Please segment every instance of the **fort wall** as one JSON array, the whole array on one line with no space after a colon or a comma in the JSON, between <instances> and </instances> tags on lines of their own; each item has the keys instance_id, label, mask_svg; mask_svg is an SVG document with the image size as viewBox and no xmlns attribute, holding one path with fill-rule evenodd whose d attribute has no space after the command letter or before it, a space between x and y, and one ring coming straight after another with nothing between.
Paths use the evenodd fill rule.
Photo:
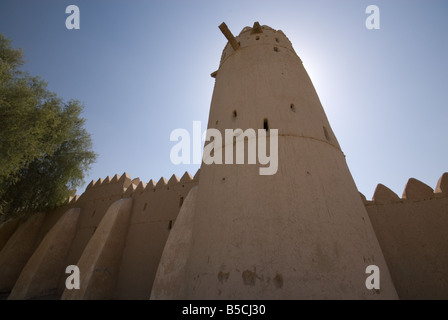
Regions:
<instances>
[{"instance_id":1,"label":"fort wall","mask_svg":"<svg viewBox=\"0 0 448 320\"><path fill-rule=\"evenodd\" d=\"M157 183L152 180L147 184L136 179L132 180L128 174L110 179L101 179L92 182L81 196L76 196L65 205L50 212L37 214L24 221L19 219L7 221L0 225L0 239L4 243L0 252L0 287L3 297L13 299L60 299L65 288L65 268L71 264L78 265L87 247L109 208L120 199L130 199L129 219L119 245L110 247L111 252L119 257L102 268L112 267L117 270L113 286L94 297L87 295L82 298L111 299L149 299L157 270L166 242L188 193L199 181L199 171L194 178L187 172L181 179L175 176L168 180L161 178ZM435 190L415 179L410 179L401 197L379 183L371 201L361 195L386 261L400 299L448 299L448 202L448 173L444 173L439 180ZM68 225L63 220L71 221L76 227L71 238L66 229ZM70 212L80 217L67 220L67 216ZM171 248L166 254L174 254L180 248ZM59 244L56 248L50 250L50 246ZM101 289L101 285L96 285L95 290ZM67 237L61 237L61 229ZM63 239L71 239L69 244ZM64 252L56 251L64 247ZM171 295L166 293L165 298Z\"/></svg>"},{"instance_id":2,"label":"fort wall","mask_svg":"<svg viewBox=\"0 0 448 320\"><path fill-rule=\"evenodd\" d=\"M440 178L434 193L432 188L415 179L409 179L401 198L386 187L380 184L376 189L372 201L365 202L368 213L384 255L389 267L394 284L401 299L448 299L448 172Z\"/></svg>"}]
</instances>

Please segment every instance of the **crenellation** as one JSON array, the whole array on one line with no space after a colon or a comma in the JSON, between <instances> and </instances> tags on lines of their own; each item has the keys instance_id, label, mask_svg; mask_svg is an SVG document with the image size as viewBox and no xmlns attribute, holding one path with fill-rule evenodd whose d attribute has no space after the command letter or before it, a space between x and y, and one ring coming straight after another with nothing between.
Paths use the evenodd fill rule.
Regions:
<instances>
[{"instance_id":1,"label":"crenellation","mask_svg":"<svg viewBox=\"0 0 448 320\"><path fill-rule=\"evenodd\" d=\"M446 231L448 227L448 197L440 193L432 194L426 185L422 186L420 181L411 178L406 190L411 199L399 199L395 193L391 202L389 197L393 192L389 190L384 198L389 200L380 203L377 201L365 206L387 262L400 299L408 300L423 299L448 299L448 279L445 274L448 269L448 255L442 253L448 252L448 235Z\"/></svg>"},{"instance_id":2,"label":"crenellation","mask_svg":"<svg viewBox=\"0 0 448 320\"><path fill-rule=\"evenodd\" d=\"M121 176L119 180L117 180L121 183L123 183L123 186L127 188L132 182L131 177L128 173L124 172Z\"/></svg>"},{"instance_id":3,"label":"crenellation","mask_svg":"<svg viewBox=\"0 0 448 320\"><path fill-rule=\"evenodd\" d=\"M132 184L127 188L126 188L125 192L123 194L123 198L125 198L132 197L133 194L137 188L138 187L134 184Z\"/></svg>"},{"instance_id":4,"label":"crenellation","mask_svg":"<svg viewBox=\"0 0 448 320\"><path fill-rule=\"evenodd\" d=\"M295 54L292 44L282 31L273 29L268 26L264 25L260 27L259 23L255 22L253 27L245 27L231 42L229 41L226 45L221 56L220 67L236 52L251 46L257 45L281 47L285 49L290 50ZM233 36L225 25L226 29L222 32L227 36ZM216 77L218 71L212 73L212 77Z\"/></svg>"},{"instance_id":5,"label":"crenellation","mask_svg":"<svg viewBox=\"0 0 448 320\"><path fill-rule=\"evenodd\" d=\"M168 185L175 185L180 183L180 179L176 176L178 175L173 174L169 180L168 183Z\"/></svg>"},{"instance_id":6,"label":"crenellation","mask_svg":"<svg viewBox=\"0 0 448 320\"><path fill-rule=\"evenodd\" d=\"M372 198L372 202L376 204L384 204L389 203L400 202L401 200L397 194L396 194L390 189L382 184L378 184L375 190L374 194Z\"/></svg>"},{"instance_id":7,"label":"crenellation","mask_svg":"<svg viewBox=\"0 0 448 320\"><path fill-rule=\"evenodd\" d=\"M96 182L93 187L96 188L100 187L103 183L104 180L101 178L99 178Z\"/></svg>"},{"instance_id":8,"label":"crenellation","mask_svg":"<svg viewBox=\"0 0 448 320\"><path fill-rule=\"evenodd\" d=\"M435 198L433 189L427 185L420 181L414 178L410 178L407 183L403 193L402 198L407 200L416 201L427 200Z\"/></svg>"},{"instance_id":9,"label":"crenellation","mask_svg":"<svg viewBox=\"0 0 448 320\"><path fill-rule=\"evenodd\" d=\"M111 181L111 183L118 183L118 182L120 178L121 177L117 174L115 174Z\"/></svg>"},{"instance_id":10,"label":"crenellation","mask_svg":"<svg viewBox=\"0 0 448 320\"><path fill-rule=\"evenodd\" d=\"M146 187L145 191L147 192L152 191L156 188L156 184L158 184L152 179L150 179L146 186Z\"/></svg>"},{"instance_id":11,"label":"crenellation","mask_svg":"<svg viewBox=\"0 0 448 320\"><path fill-rule=\"evenodd\" d=\"M168 182L164 177L161 177L157 183L156 185L156 189L167 186Z\"/></svg>"},{"instance_id":12,"label":"crenellation","mask_svg":"<svg viewBox=\"0 0 448 320\"><path fill-rule=\"evenodd\" d=\"M141 193L145 190L146 186L146 183L142 181L138 184L138 185L135 191L135 193L141 192Z\"/></svg>"},{"instance_id":13,"label":"crenellation","mask_svg":"<svg viewBox=\"0 0 448 320\"><path fill-rule=\"evenodd\" d=\"M74 205L78 200L80 197L79 195L74 195L76 196L72 197L71 201L69 203L70 205Z\"/></svg>"},{"instance_id":14,"label":"crenellation","mask_svg":"<svg viewBox=\"0 0 448 320\"><path fill-rule=\"evenodd\" d=\"M259 23L260 22L255 22L251 31L251 34L258 34L263 33L263 30Z\"/></svg>"},{"instance_id":15,"label":"crenellation","mask_svg":"<svg viewBox=\"0 0 448 320\"><path fill-rule=\"evenodd\" d=\"M448 195L448 172L446 172L439 178L435 191L437 193L441 193L446 195L447 197Z\"/></svg>"},{"instance_id":16,"label":"crenellation","mask_svg":"<svg viewBox=\"0 0 448 320\"><path fill-rule=\"evenodd\" d=\"M188 171L186 171L180 180L180 182L185 183L191 182L193 181L193 177L191 175Z\"/></svg>"},{"instance_id":17,"label":"crenellation","mask_svg":"<svg viewBox=\"0 0 448 320\"><path fill-rule=\"evenodd\" d=\"M94 186L96 182L96 180L92 180L88 185L86 188L86 191Z\"/></svg>"},{"instance_id":18,"label":"crenellation","mask_svg":"<svg viewBox=\"0 0 448 320\"><path fill-rule=\"evenodd\" d=\"M107 185L110 183L111 183L112 179L110 176L107 176L105 180L103 181L102 186Z\"/></svg>"}]
</instances>

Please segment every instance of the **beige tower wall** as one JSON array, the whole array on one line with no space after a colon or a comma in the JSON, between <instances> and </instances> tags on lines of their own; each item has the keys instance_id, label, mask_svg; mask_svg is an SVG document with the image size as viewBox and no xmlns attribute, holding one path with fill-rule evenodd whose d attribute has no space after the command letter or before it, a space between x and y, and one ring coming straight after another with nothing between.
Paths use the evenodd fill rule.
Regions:
<instances>
[{"instance_id":1,"label":"beige tower wall","mask_svg":"<svg viewBox=\"0 0 448 320\"><path fill-rule=\"evenodd\" d=\"M115 297L119 299L149 299L154 279L165 244L178 215L181 206L189 191L197 182L187 173L179 180L175 175L168 181L162 178L156 186L152 181L146 185L140 184L132 195L134 202L133 210L122 261Z\"/></svg>"},{"instance_id":2,"label":"beige tower wall","mask_svg":"<svg viewBox=\"0 0 448 320\"><path fill-rule=\"evenodd\" d=\"M190 191L181 209L172 233L170 235L164 249L158 268L151 294L151 299L156 300L171 300L186 299L188 296L188 277L187 270L191 249L193 242L193 227L195 207L197 196L197 185Z\"/></svg>"},{"instance_id":3,"label":"beige tower wall","mask_svg":"<svg viewBox=\"0 0 448 320\"><path fill-rule=\"evenodd\" d=\"M372 202L367 202L366 207L387 262L400 299L448 299L448 190L444 192L432 193L430 187L410 182L403 193L412 194L412 199L403 198L401 199L383 186L379 186L376 191ZM448 179L448 174L444 175Z\"/></svg>"},{"instance_id":4,"label":"beige tower wall","mask_svg":"<svg viewBox=\"0 0 448 320\"><path fill-rule=\"evenodd\" d=\"M188 298L196 299L393 299L397 297L388 269L366 212L337 141L332 131L310 79L288 40L282 32L265 27L261 34L252 34L250 28L244 30L236 39L241 47L235 51L228 45L224 51L222 63L217 73L211 107L208 127L220 129L224 137L224 129L261 129L266 118L270 128L279 130L279 165L277 175L259 176L259 165L202 165L194 223L194 240L188 272ZM381 273L381 291L366 290L366 267L371 264L379 266Z\"/></svg>"}]
</instances>

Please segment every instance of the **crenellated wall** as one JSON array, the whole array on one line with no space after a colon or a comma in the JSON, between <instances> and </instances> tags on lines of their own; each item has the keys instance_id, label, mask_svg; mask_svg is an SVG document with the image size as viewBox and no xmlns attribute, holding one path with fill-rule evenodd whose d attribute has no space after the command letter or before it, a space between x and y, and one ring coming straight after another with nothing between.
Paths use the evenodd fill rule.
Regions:
<instances>
[{"instance_id":1,"label":"crenellated wall","mask_svg":"<svg viewBox=\"0 0 448 320\"><path fill-rule=\"evenodd\" d=\"M377 186L371 201L365 201L366 208L389 267L390 272L400 299L448 299L448 173L444 173L439 180L435 190L423 183L413 178L409 179L401 198L388 188L381 184Z\"/></svg>"},{"instance_id":2,"label":"crenellated wall","mask_svg":"<svg viewBox=\"0 0 448 320\"><path fill-rule=\"evenodd\" d=\"M132 193L126 195L132 197L134 203L127 237L120 268L120 272L114 297L116 299L149 299L153 282L164 247L171 229L174 224L184 199L193 186L197 185L199 177L199 171L193 178L187 171L180 180L175 174L168 181L162 177L157 183L151 180L147 185L141 181Z\"/></svg>"},{"instance_id":3,"label":"crenellated wall","mask_svg":"<svg viewBox=\"0 0 448 320\"><path fill-rule=\"evenodd\" d=\"M101 299L149 299L153 281L166 240L175 221L180 208L190 189L198 183L199 170L193 178L187 171L180 179L174 175L168 180L162 178L156 183L152 180L146 184L137 178L133 180L127 173L91 182L82 195L71 198L67 204L48 213L35 215L26 221L18 220L8 221L0 225L0 297L12 299ZM65 268L69 265L78 265L80 269L82 285L87 290L64 290L66 277ZM75 226L71 231L68 225Z\"/></svg>"},{"instance_id":4,"label":"crenellated wall","mask_svg":"<svg viewBox=\"0 0 448 320\"><path fill-rule=\"evenodd\" d=\"M199 170L193 178L187 171L180 180L175 174L168 180L161 178L157 183L151 179L147 184L126 174L91 182L84 193L71 199L67 204L48 213L35 215L27 220L10 220L0 225L0 297L14 299L149 299L156 272L168 237L181 207L189 192L199 182ZM378 184L371 202L361 195L389 268L394 284L401 299L448 299L448 173L444 173L439 180L435 190L416 179L410 178L401 198L385 186ZM65 268L69 265L79 265L81 274L81 285L85 290L65 290Z\"/></svg>"}]
</instances>

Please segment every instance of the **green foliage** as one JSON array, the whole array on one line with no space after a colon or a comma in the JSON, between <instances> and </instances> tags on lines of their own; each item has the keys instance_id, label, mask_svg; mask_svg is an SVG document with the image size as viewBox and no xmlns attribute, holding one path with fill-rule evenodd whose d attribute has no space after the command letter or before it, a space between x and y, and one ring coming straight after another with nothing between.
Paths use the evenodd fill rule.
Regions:
<instances>
[{"instance_id":1,"label":"green foliage","mask_svg":"<svg viewBox=\"0 0 448 320\"><path fill-rule=\"evenodd\" d=\"M92 150L91 138L84 128L85 119L81 118L82 106L78 101L73 100L65 103L53 93L47 90L47 84L37 77L32 77L19 69L24 64L22 51L11 47L11 41L0 34L0 220L19 215L36 213L62 204L68 197L72 190L83 183L84 174L95 160L96 155Z\"/></svg>"}]
</instances>

